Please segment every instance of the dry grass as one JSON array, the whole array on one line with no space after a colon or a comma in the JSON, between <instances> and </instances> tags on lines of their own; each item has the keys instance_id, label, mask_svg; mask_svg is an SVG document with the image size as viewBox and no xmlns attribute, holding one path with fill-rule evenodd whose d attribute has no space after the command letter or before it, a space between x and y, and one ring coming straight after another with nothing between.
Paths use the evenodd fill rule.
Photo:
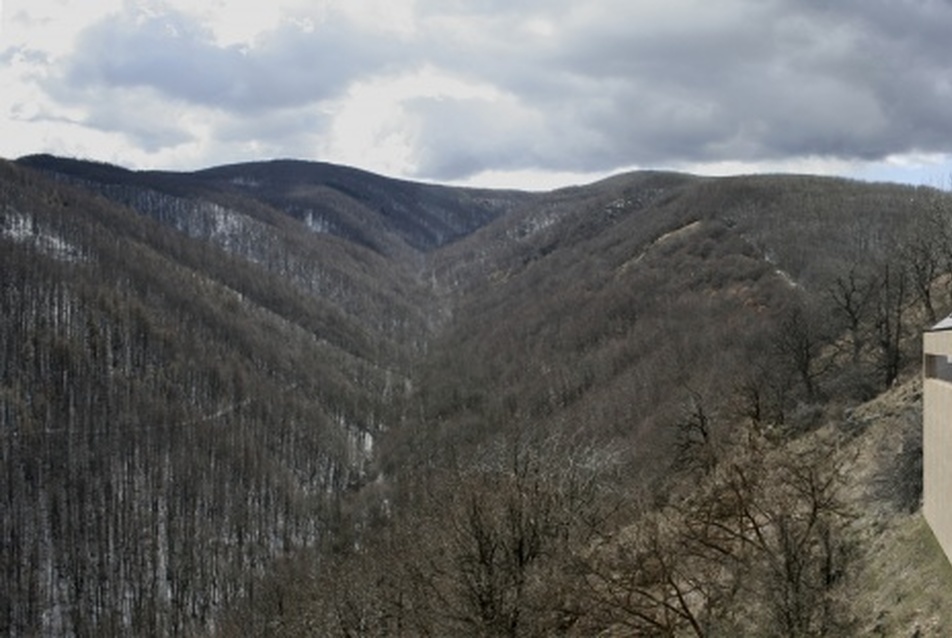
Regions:
<instances>
[{"instance_id":1,"label":"dry grass","mask_svg":"<svg viewBox=\"0 0 952 638\"><path fill-rule=\"evenodd\" d=\"M952 628L952 568L920 513L898 516L888 522L882 533L873 538L864 555L863 563L858 574L854 605L860 621L861 635L882 636L948 636Z\"/></svg>"},{"instance_id":2,"label":"dry grass","mask_svg":"<svg viewBox=\"0 0 952 638\"><path fill-rule=\"evenodd\" d=\"M902 480L896 473L897 461L921 426L921 380L913 378L852 411L846 418L849 443L845 444L853 457L849 472L851 499L857 506L857 527L860 544L859 566L849 593L857 622L857 635L882 636L952 636L952 566L942 551L922 515L920 507L912 513L899 507L889 499L891 482Z\"/></svg>"}]
</instances>

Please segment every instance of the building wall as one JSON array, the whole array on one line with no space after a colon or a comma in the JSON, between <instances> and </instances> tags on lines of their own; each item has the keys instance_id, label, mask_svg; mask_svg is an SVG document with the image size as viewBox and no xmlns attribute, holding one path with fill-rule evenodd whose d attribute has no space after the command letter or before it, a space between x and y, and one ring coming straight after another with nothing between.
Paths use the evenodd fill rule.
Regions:
<instances>
[{"instance_id":1,"label":"building wall","mask_svg":"<svg viewBox=\"0 0 952 638\"><path fill-rule=\"evenodd\" d=\"M924 516L947 556L952 560L952 330L924 333L923 422L923 480Z\"/></svg>"}]
</instances>

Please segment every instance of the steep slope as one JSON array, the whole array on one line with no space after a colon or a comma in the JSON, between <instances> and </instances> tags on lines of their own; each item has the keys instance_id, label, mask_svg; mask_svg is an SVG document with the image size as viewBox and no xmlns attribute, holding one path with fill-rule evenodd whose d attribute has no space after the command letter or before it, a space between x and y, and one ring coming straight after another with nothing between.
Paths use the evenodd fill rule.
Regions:
<instances>
[{"instance_id":1,"label":"steep slope","mask_svg":"<svg viewBox=\"0 0 952 638\"><path fill-rule=\"evenodd\" d=\"M9 634L77 635L176 634L211 623L219 609L244 595L276 554L314 543L339 523L339 499L374 475L370 468L374 437L401 417L408 361L428 338L418 287L403 269L378 254L332 236L314 234L292 219L272 224L245 203L234 207L122 185L109 193L141 204L151 218L92 194L88 190L6 163L0 166L0 269L3 273L0 383L4 489L2 574L6 592L0 623Z\"/></svg>"},{"instance_id":2,"label":"steep slope","mask_svg":"<svg viewBox=\"0 0 952 638\"><path fill-rule=\"evenodd\" d=\"M211 626L219 611L245 595L276 555L330 539L344 525L341 501L377 475L374 444L382 433L404 420L414 365L426 350L434 328L430 282L421 278L429 250L487 222L530 196L411 184L331 165L291 162L233 166L190 174L129 171L117 166L35 155L1 167L0 234L4 274L2 408L5 477L4 580L15 593L0 612L0 625L14 634L169 634Z\"/></svg>"},{"instance_id":3,"label":"steep slope","mask_svg":"<svg viewBox=\"0 0 952 638\"><path fill-rule=\"evenodd\" d=\"M235 184L216 185L215 180L198 178L192 174L133 172L113 166L42 156L21 159L19 163L41 169L53 179L97 193L196 240L212 246L291 285L337 315L337 323L347 323L350 330L359 331L380 364L393 365L398 353L420 346L426 323L426 304L416 283L423 257L393 233L367 223L357 241L328 231L307 218L300 220L260 198L242 193ZM304 184L292 180L286 183L287 189L304 188ZM327 207L343 211L347 207L335 201Z\"/></svg>"},{"instance_id":4,"label":"steep slope","mask_svg":"<svg viewBox=\"0 0 952 638\"><path fill-rule=\"evenodd\" d=\"M949 309L951 198L938 191L798 176L705 179L665 174L632 174L582 188L552 193L434 253L432 277L452 313L422 366L413 401L420 418L389 434L382 459L391 483L363 495L380 513L380 526L320 561L322 578L287 569L272 584L284 604L299 611L286 616L263 604L239 622L280 618L289 636L307 626L332 635L409 633L447 635L837 635L941 624L946 614L940 590L893 610L884 595L907 596L920 569L940 583L949 570L931 570L925 563L937 554L926 533L906 512L918 508L915 396L901 407L901 424L875 403L856 411L861 402L918 374L920 333L932 314ZM922 561L893 586L875 590L900 558ZM923 553L897 551L882 559L891 544L912 534ZM857 463L855 454L881 447L870 467ZM884 441L880 423L886 424L900 454Z\"/></svg>"},{"instance_id":5,"label":"steep slope","mask_svg":"<svg viewBox=\"0 0 952 638\"><path fill-rule=\"evenodd\" d=\"M921 236L923 220L936 212L938 194L932 190L792 176L703 179L681 175L638 173L581 188L555 192L441 250L433 259L434 276L458 308L433 356L420 399L432 423L478 441L491 433L472 434L472 428L523 420L575 425L602 436L619 437L639 455L657 459L657 446L686 407L703 397L712 404L734 396L737 406L756 399L754 408L782 419L796 416L799 406L841 395L863 398L881 384L885 355L872 332L890 304L904 307L919 303L912 275L903 277L901 297L880 276L905 270ZM837 288L848 281L851 272L864 297L853 334ZM912 339L921 325L899 322L895 339ZM916 360L914 338L907 360ZM840 350L854 347L854 357L846 357ZM458 419L458 429L445 426Z\"/></svg>"},{"instance_id":6,"label":"steep slope","mask_svg":"<svg viewBox=\"0 0 952 638\"><path fill-rule=\"evenodd\" d=\"M9 595L0 606L0 626L11 634L164 635L223 628L238 633L428 632L593 633L637 621L587 600L578 576L593 566L595 541L638 538L638 525L704 499L690 491L738 459L764 470L742 440L763 441L779 459L827 426L849 446L858 431L844 413L915 372L919 329L950 306L952 250L949 197L933 190L797 176L714 178L644 171L541 195L412 184L326 164L284 161L236 165L189 173L137 172L102 164L36 156L0 165L0 269L3 273L0 379L0 423L4 485L0 576ZM461 592L481 582L493 604L474 612ZM491 546L488 572L457 570ZM881 463L875 481L901 470Z\"/></svg>"}]
</instances>

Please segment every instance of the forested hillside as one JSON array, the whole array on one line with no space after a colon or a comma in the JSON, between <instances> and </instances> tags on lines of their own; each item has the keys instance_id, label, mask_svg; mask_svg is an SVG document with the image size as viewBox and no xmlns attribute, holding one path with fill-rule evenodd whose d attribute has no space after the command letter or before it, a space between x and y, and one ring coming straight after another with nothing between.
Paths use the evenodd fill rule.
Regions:
<instances>
[{"instance_id":1,"label":"forested hillside","mask_svg":"<svg viewBox=\"0 0 952 638\"><path fill-rule=\"evenodd\" d=\"M37 156L0 164L0 482L2 486L0 630L9 635L732 635L823 635L855 633L887 605L845 595L872 566L862 547L885 542L889 521L918 511L918 449L915 388L920 330L952 309L952 198L938 190L800 176L710 178L642 171L548 194L462 189L393 180L343 167L288 161L228 166L191 173L134 172L108 165ZM873 432L888 410L896 451L871 453ZM886 390L903 398L882 409Z\"/></svg>"},{"instance_id":2,"label":"forested hillside","mask_svg":"<svg viewBox=\"0 0 952 638\"><path fill-rule=\"evenodd\" d=\"M210 626L216 613L243 595L276 555L323 540L339 519L340 499L370 479L375 437L398 417L411 384L407 372L428 341L427 306L412 260L394 260L360 244L311 230L306 224L262 202L164 176L148 178L109 167L71 163L71 172L47 174L3 164L0 239L3 243L2 417L4 454L3 589L2 625L12 634L173 634ZM374 240L399 243L380 231Z\"/></svg>"}]
</instances>

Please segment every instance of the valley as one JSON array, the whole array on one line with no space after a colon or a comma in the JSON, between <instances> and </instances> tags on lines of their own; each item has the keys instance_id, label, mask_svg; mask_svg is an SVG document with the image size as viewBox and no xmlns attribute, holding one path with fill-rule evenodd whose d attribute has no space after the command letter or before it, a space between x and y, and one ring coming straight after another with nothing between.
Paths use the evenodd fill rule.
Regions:
<instances>
[{"instance_id":1,"label":"valley","mask_svg":"<svg viewBox=\"0 0 952 638\"><path fill-rule=\"evenodd\" d=\"M747 635L851 635L860 633L940 635L952 616L940 590L912 594L915 573L862 595L849 594L909 561L935 559L919 510L921 455L917 398L921 331L952 309L952 197L934 189L789 175L712 178L647 170L546 193L457 188L395 180L340 166L291 161L238 164L189 173L144 172L48 155L0 163L0 358L0 433L3 497L0 632L10 635ZM926 550L912 556L895 546L912 535ZM948 569L930 577L947 586Z\"/></svg>"}]
</instances>

